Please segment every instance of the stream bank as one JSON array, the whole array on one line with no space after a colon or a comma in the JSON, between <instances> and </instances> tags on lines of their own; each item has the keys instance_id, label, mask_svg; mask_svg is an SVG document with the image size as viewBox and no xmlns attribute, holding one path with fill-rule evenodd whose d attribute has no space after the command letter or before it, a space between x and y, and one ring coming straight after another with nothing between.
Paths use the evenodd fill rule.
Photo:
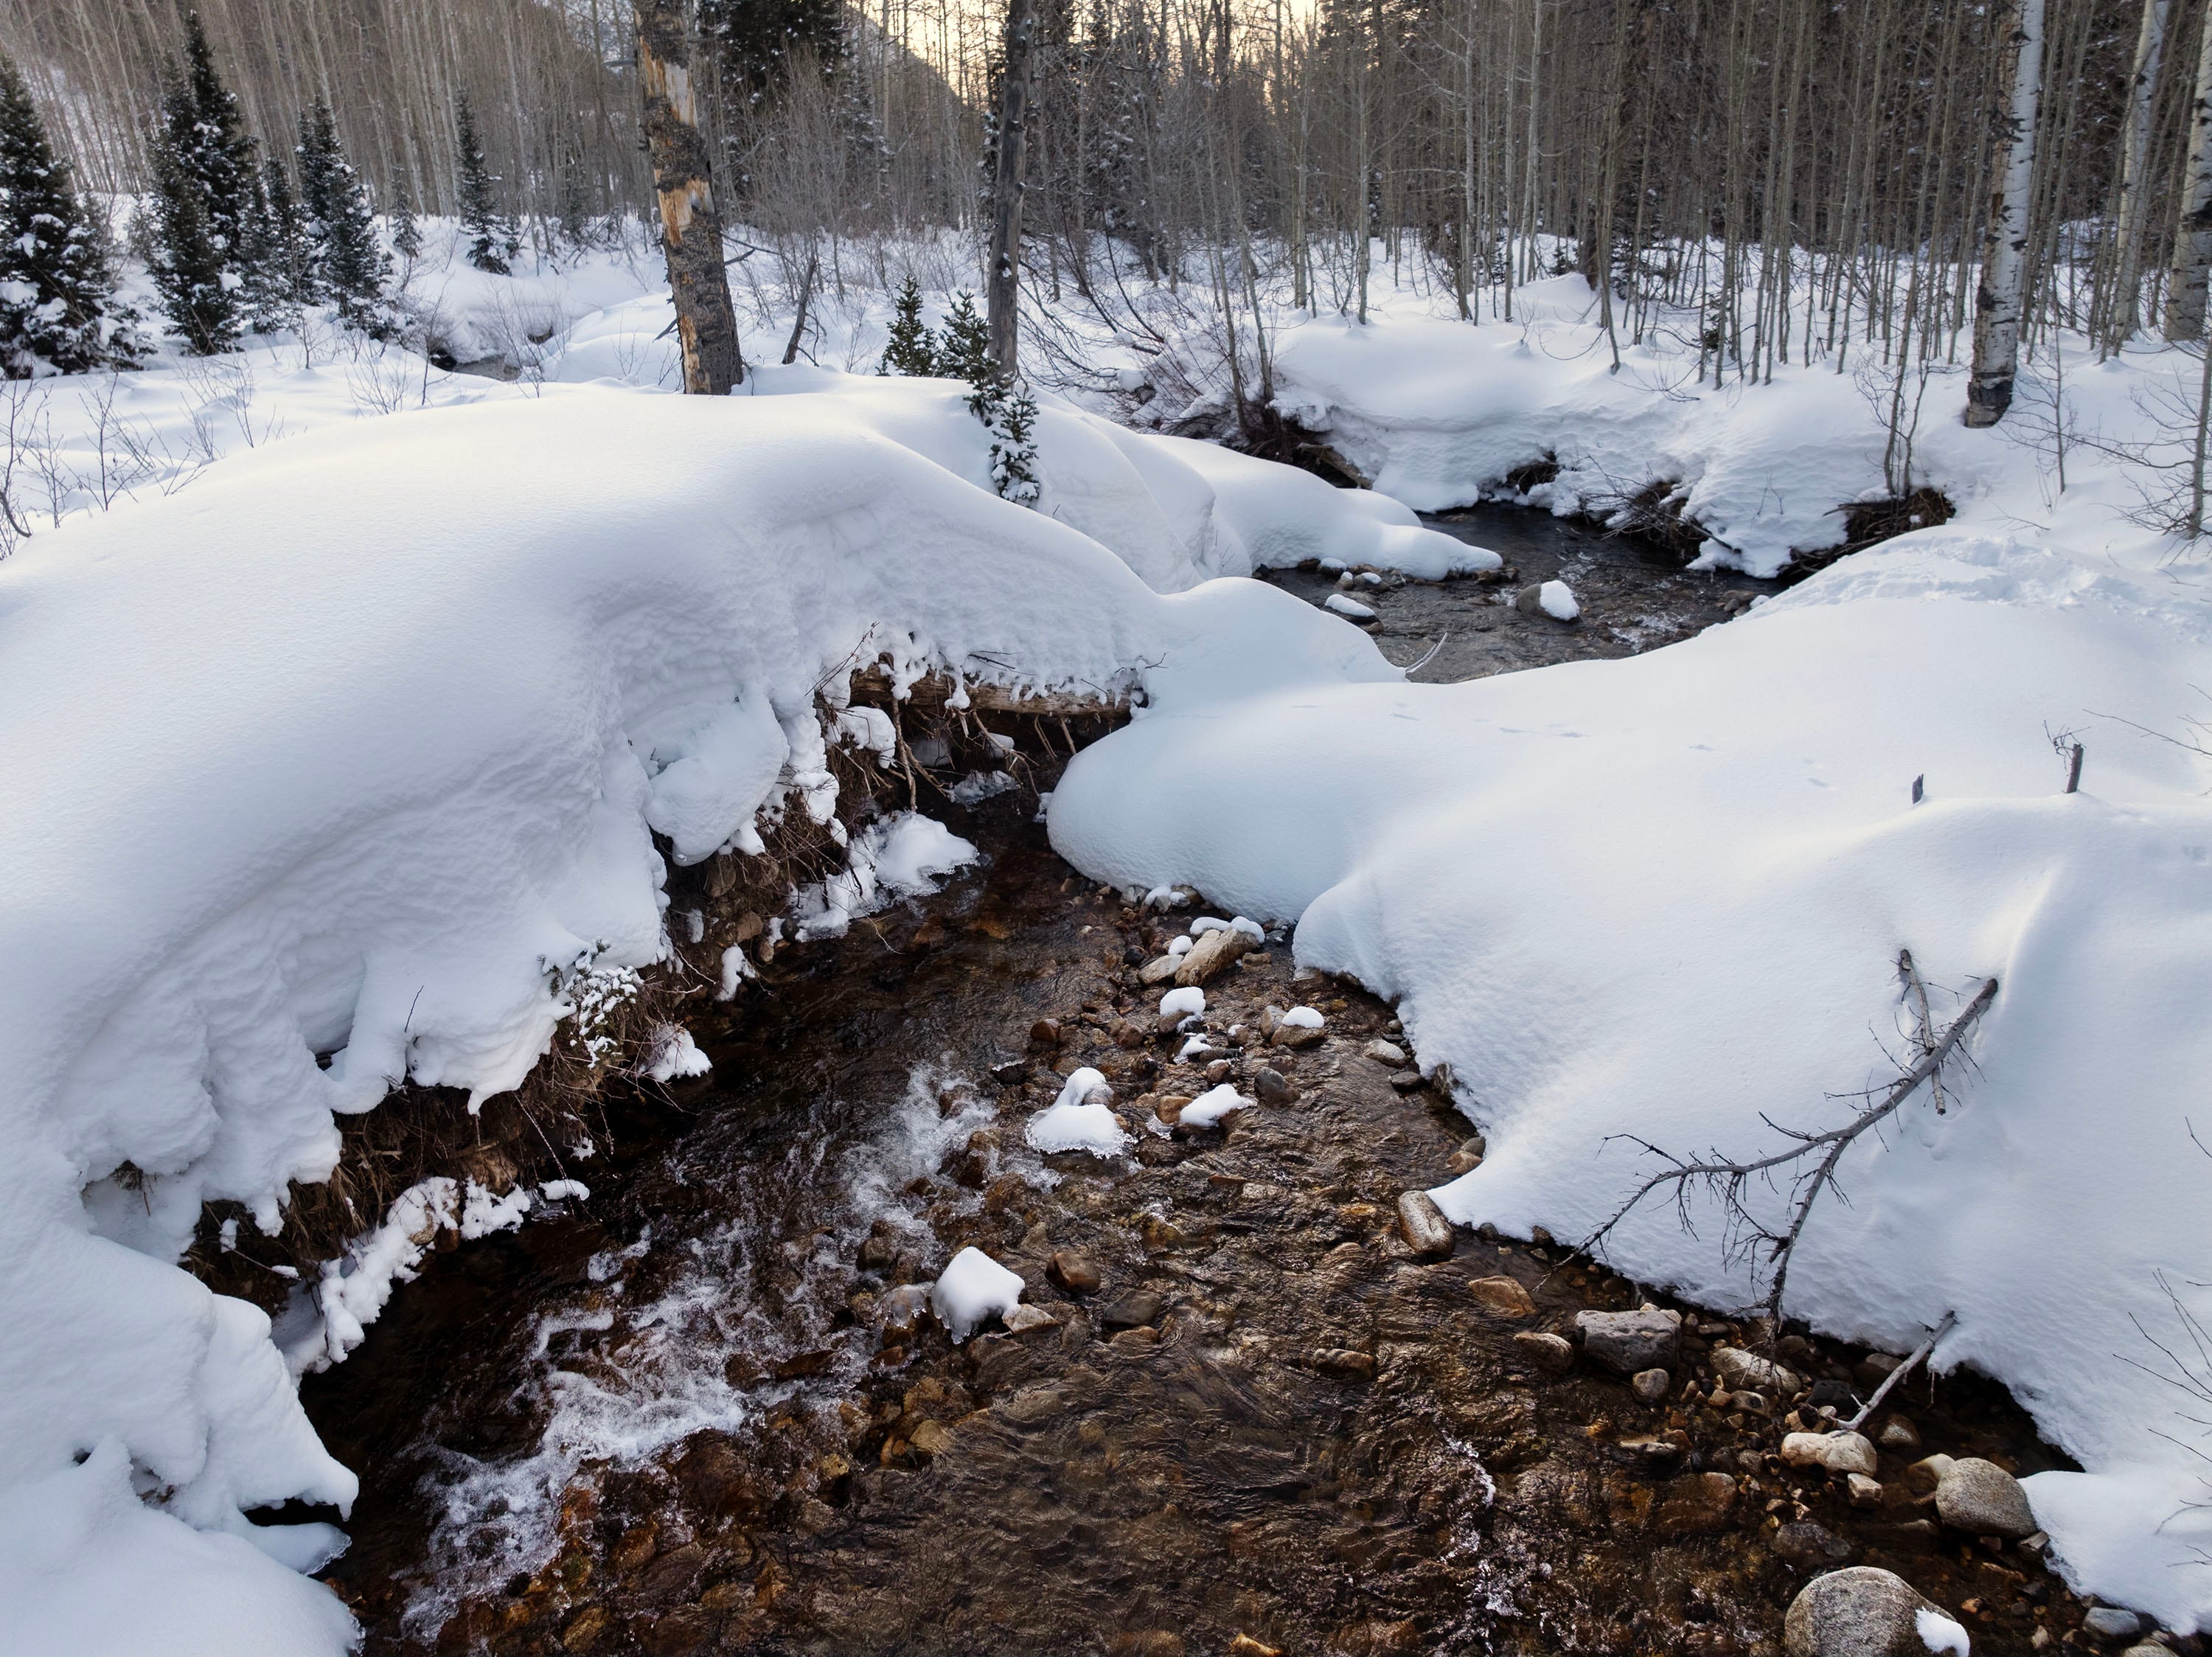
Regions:
<instances>
[{"instance_id":1,"label":"stream bank","mask_svg":"<svg viewBox=\"0 0 2212 1657\"><path fill-rule=\"evenodd\" d=\"M1984 1455L2022 1473L2059 1463L2002 1390L1968 1374L1903 1389L1873 1497L1778 1460L1783 1433L1866 1386L1874 1354L1789 1337L1774 1351L1807 1381L1802 1396L1749 1401L1716 1386L1714 1355L1763 1332L1692 1311L1656 1392L1553 1343L1585 1311L1634 1308L1644 1292L1551 1246L1459 1233L1444 1258L1415 1252L1398 1224L1400 1195L1440 1183L1481 1153L1474 1125L1378 1043L1403 1046L1389 1008L1350 984L1299 976L1279 941L1246 954L1206 986L1203 1053L1157 1027L1160 989L1134 981L1188 917L1134 906L1060 863L1024 789L927 807L990 855L945 890L768 961L737 1001L686 1012L713 1075L612 1102L612 1142L576 1172L592 1188L522 1228L434 1256L347 1362L304 1382L302 1398L331 1449L364 1477L351 1550L329 1570L380 1653L994 1652L1674 1652L1778 1654L1783 1610L1811 1572L1847 1561L1893 1569L1966 1623L1983 1653L2023 1653L2079 1636L2081 1609L2028 1550L1944 1531L1906 1468L1925 1453ZM1391 588L1380 603L1504 612L1486 636L1536 659L1618 653L1592 553L1578 627L1520 615L1478 582ZM916 1302L953 1253L972 1246L1018 1273L1035 1314L956 1345ZM1135 1139L1128 1156L1037 1155L1021 1130L1080 1065L1107 1074ZM1169 1125L1176 1101L1225 1080L1262 1101L1218 1131ZM1303 1048L1255 1040L1262 1010L1305 1003L1325 1021ZM1677 636L1707 624L1691 604L1640 598L1631 572L1619 590ZM1473 532L1535 580L1544 548L1508 548L1490 525ZM1032 781L1048 788L1056 759L1034 753Z\"/></svg>"}]
</instances>

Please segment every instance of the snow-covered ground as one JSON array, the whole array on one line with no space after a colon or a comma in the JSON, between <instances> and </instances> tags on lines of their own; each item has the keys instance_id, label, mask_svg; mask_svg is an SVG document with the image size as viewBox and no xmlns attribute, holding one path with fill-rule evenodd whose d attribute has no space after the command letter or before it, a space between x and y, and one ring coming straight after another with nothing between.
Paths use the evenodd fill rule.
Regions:
<instances>
[{"instance_id":1,"label":"snow-covered ground","mask_svg":"<svg viewBox=\"0 0 2212 1657\"><path fill-rule=\"evenodd\" d=\"M295 1496L344 1506L354 1482L314 1441L264 1318L173 1265L205 1199L229 1196L272 1220L288 1181L328 1173L337 1114L373 1108L400 1075L490 1093L514 1085L547 1045L578 966L647 967L665 953L657 830L687 859L749 843L761 810L831 810L823 743L868 734L821 714L863 659L1022 685L1130 688L1142 716L1079 758L1051 804L1054 840L1086 873L1146 888L1182 880L1255 917L1297 923L1299 955L1396 996L1424 1065L1445 1063L1492 1155L1437 1198L1457 1218L1585 1232L1640 1175L1623 1130L1680 1149L1771 1149L1771 1129L1832 1124L1905 1044L1893 962L1909 947L1947 1012L1989 976L2002 986L1942 1114L1919 1101L1850 1159L1794 1270L1790 1309L1831 1331L1903 1348L1955 1311L1938 1363L1985 1367L2090 1471L2028 1485L2075 1581L2185 1628L2212 1617L2188 1396L2157 1374L2212 1269L2198 1215L2212 1177L2189 1131L2212 978L2212 773L2186 739L2212 664L2202 562L2126 518L2145 473L2079 440L2057 490L2060 436L2159 442L2151 399L2196 370L2181 353L2148 350L2025 388L2021 418L1984 435L1955 427L1952 376L1930 379L1918 454L1960 518L1855 557L1686 646L1449 687L1408 685L1353 625L1235 576L1316 555L1440 576L1470 557L1407 509L1463 499L1548 453L1560 509L1668 478L1741 564L1833 542L1834 507L1882 490L1881 426L1863 386L1820 365L1693 396L1679 356L1608 365L1571 278L1516 295L1516 324L1449 322L1418 293L1387 295L1372 325L1277 319L1284 400L1386 491L1369 496L1045 399L1036 512L989 493L988 440L951 382L874 378L884 289L824 298L820 365L765 369L726 404L668 396L667 300L635 248L505 281L425 262L411 302L449 351L507 357L516 381L441 374L405 352L309 333L207 364L11 388L33 533L0 569L0 1597L31 1648L318 1651L345 1643L344 1612L302 1575L332 1538L249 1524L244 1513ZM1623 1268L1725 1306L1750 1292L1711 1225L1687 1234L1656 1210L1613 1240ZM787 318L766 302L747 325L748 356L777 356ZM2063 795L2058 731L2088 745L2083 791Z\"/></svg>"}]
</instances>

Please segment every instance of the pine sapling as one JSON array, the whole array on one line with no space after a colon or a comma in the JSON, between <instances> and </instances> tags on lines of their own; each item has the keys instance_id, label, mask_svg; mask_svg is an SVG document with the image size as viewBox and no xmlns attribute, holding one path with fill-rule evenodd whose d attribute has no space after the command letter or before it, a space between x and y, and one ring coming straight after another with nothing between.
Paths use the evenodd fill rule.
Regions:
<instances>
[{"instance_id":1,"label":"pine sapling","mask_svg":"<svg viewBox=\"0 0 2212 1657\"><path fill-rule=\"evenodd\" d=\"M389 274L389 263L376 238L373 215L359 175L343 155L329 107L319 98L301 119L299 155L307 232L319 294L334 304L343 323L380 338L390 331L392 320L382 288Z\"/></svg>"},{"instance_id":2,"label":"pine sapling","mask_svg":"<svg viewBox=\"0 0 2212 1657\"><path fill-rule=\"evenodd\" d=\"M922 295L914 277L908 275L899 291L879 370L881 374L927 377L939 373L939 350L931 332L921 319Z\"/></svg>"},{"instance_id":3,"label":"pine sapling","mask_svg":"<svg viewBox=\"0 0 2212 1657\"><path fill-rule=\"evenodd\" d=\"M407 180L403 174L397 183L391 216L391 234L392 248L407 265L410 265L420 255L422 246L422 234Z\"/></svg>"},{"instance_id":4,"label":"pine sapling","mask_svg":"<svg viewBox=\"0 0 2212 1657\"><path fill-rule=\"evenodd\" d=\"M494 274L511 274L510 262L520 245L511 223L496 205L494 176L489 173L470 104L464 93L456 99L457 165L461 224L469 239L468 259L476 268Z\"/></svg>"}]
</instances>

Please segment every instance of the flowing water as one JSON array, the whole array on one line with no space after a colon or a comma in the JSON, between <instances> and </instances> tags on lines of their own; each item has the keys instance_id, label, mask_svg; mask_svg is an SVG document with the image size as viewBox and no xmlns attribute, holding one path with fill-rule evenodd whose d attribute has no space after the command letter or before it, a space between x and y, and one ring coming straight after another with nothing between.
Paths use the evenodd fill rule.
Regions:
<instances>
[{"instance_id":1,"label":"flowing water","mask_svg":"<svg viewBox=\"0 0 2212 1657\"><path fill-rule=\"evenodd\" d=\"M349 1361L302 1386L325 1442L364 1478L349 1552L328 1572L382 1653L1364 1653L1443 1651L1778 1653L1781 1611L1808 1570L1844 1557L1891 1565L1969 1621L1981 1652L2027 1652L2032 1631L2078 1624L2080 1610L2030 1557L1940 1532L1887 1455L1881 1501L1864 1508L1775 1459L1778 1422L1687 1398L1713 1344L1749 1331L1693 1313L1669 1395L1650 1404L1585 1364L1553 1374L1525 1336L1639 1301L1636 1288L1543 1246L1461 1234L1449 1258L1419 1257L1398 1232L1395 1202L1480 1154L1472 1124L1370 1042L1401 1039L1388 1008L1346 984L1295 975L1287 945L1271 941L1211 984L1202 1030L1162 1033L1133 974L1179 924L1082 880L1050 853L1026 793L941 811L990 856L939 896L860 923L846 938L782 951L736 1003L696 1002L686 1020L715 1064L711 1076L614 1107L612 1144L569 1172L592 1188L508 1233L436 1255ZM1677 571L1558 525L1484 511L1449 527L1504 552L1525 580L1566 574L1586 603L1573 629L1498 603L1514 583L1391 584L1376 597L1386 651L1464 626L1471 672L1637 649L1721 620L1731 584ZM2023 1471L2053 1461L2000 1390L1965 1377L1911 1387L1904 1410L1929 1448L1992 1455ZM1084 1063L1111 1075L1135 1150L1111 1161L1029 1151L1020 1126ZM927 1283L969 1245L1013 1269L1041 1316L954 1344L922 1306ZM1170 1126L1176 1101L1224 1078L1266 1099L1220 1130ZM1260 1013L1303 1002L1327 1014L1324 1037L1300 1050L1261 1041ZM1862 1353L1800 1344L1793 1361L1840 1397Z\"/></svg>"}]
</instances>

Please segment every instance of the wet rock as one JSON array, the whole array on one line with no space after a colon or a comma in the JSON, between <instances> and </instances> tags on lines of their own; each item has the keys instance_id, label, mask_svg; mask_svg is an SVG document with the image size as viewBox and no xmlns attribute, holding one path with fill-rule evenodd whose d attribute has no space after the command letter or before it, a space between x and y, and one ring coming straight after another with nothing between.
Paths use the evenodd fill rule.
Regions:
<instances>
[{"instance_id":1,"label":"wet rock","mask_svg":"<svg viewBox=\"0 0 2212 1657\"><path fill-rule=\"evenodd\" d=\"M1269 1039L1273 1045L1295 1051L1316 1046L1326 1039L1326 1030L1320 1026L1301 1024L1277 1023Z\"/></svg>"},{"instance_id":2,"label":"wet rock","mask_svg":"<svg viewBox=\"0 0 2212 1657\"><path fill-rule=\"evenodd\" d=\"M1878 1462L1874 1446L1862 1435L1852 1431L1827 1434L1794 1431L1784 1436L1780 1451L1783 1460L1790 1465L1820 1468L1834 1474L1860 1473L1871 1476L1877 1471Z\"/></svg>"},{"instance_id":3,"label":"wet rock","mask_svg":"<svg viewBox=\"0 0 2212 1657\"><path fill-rule=\"evenodd\" d=\"M1017 1086L1027 1081L1030 1075L1032 1067L1025 1061L1016 1060L994 1064L989 1070L994 1081L1008 1086Z\"/></svg>"},{"instance_id":4,"label":"wet rock","mask_svg":"<svg viewBox=\"0 0 2212 1657\"><path fill-rule=\"evenodd\" d=\"M1652 1527L1662 1535L1682 1535L1718 1529L1727 1521L1736 1501L1737 1488L1735 1479L1722 1472L1709 1471L1686 1475L1668 1481L1660 1490L1651 1519Z\"/></svg>"},{"instance_id":5,"label":"wet rock","mask_svg":"<svg viewBox=\"0 0 2212 1657\"><path fill-rule=\"evenodd\" d=\"M703 1647L713 1632L711 1617L700 1606L685 1606L657 1619L645 1635L643 1644L650 1657L682 1657Z\"/></svg>"},{"instance_id":6,"label":"wet rock","mask_svg":"<svg viewBox=\"0 0 2212 1657\"><path fill-rule=\"evenodd\" d=\"M1847 1475L1846 1480L1849 1499L1853 1506L1869 1508L1881 1507L1883 1499L1884 1487L1878 1480L1861 1473L1854 1472Z\"/></svg>"},{"instance_id":7,"label":"wet rock","mask_svg":"<svg viewBox=\"0 0 2212 1657\"><path fill-rule=\"evenodd\" d=\"M1715 1374L1731 1390L1743 1389L1780 1397L1786 1400L1802 1389L1802 1381L1793 1371L1737 1346L1717 1349L1711 1356Z\"/></svg>"},{"instance_id":8,"label":"wet rock","mask_svg":"<svg viewBox=\"0 0 2212 1657\"><path fill-rule=\"evenodd\" d=\"M1407 1055L1402 1048L1389 1041L1379 1039L1368 1042L1362 1051L1364 1057L1394 1069L1404 1067L1408 1063Z\"/></svg>"},{"instance_id":9,"label":"wet rock","mask_svg":"<svg viewBox=\"0 0 2212 1657\"><path fill-rule=\"evenodd\" d=\"M1513 1336L1513 1344L1522 1355L1548 1374L1565 1374L1572 1367L1576 1353L1572 1344L1565 1338L1555 1334L1524 1331Z\"/></svg>"},{"instance_id":10,"label":"wet rock","mask_svg":"<svg viewBox=\"0 0 2212 1657\"><path fill-rule=\"evenodd\" d=\"M1058 1319L1041 1307L1022 1303L1003 1317L1004 1326L1009 1334L1018 1336L1058 1326Z\"/></svg>"},{"instance_id":11,"label":"wet rock","mask_svg":"<svg viewBox=\"0 0 2212 1657\"><path fill-rule=\"evenodd\" d=\"M1372 1380L1376 1370L1375 1359L1368 1354L1348 1349L1323 1349L1315 1354L1313 1362L1316 1368L1338 1379L1363 1381Z\"/></svg>"},{"instance_id":12,"label":"wet rock","mask_svg":"<svg viewBox=\"0 0 2212 1657\"><path fill-rule=\"evenodd\" d=\"M1268 1645L1246 1634L1240 1632L1233 1637L1228 1648L1231 1657L1284 1657L1282 1648Z\"/></svg>"},{"instance_id":13,"label":"wet rock","mask_svg":"<svg viewBox=\"0 0 2212 1657\"><path fill-rule=\"evenodd\" d=\"M1768 1547L1788 1565L1800 1572L1808 1574L1832 1569L1848 1563L1853 1551L1849 1544L1822 1525L1810 1520L1801 1520L1783 1525L1768 1540Z\"/></svg>"},{"instance_id":14,"label":"wet rock","mask_svg":"<svg viewBox=\"0 0 2212 1657\"><path fill-rule=\"evenodd\" d=\"M1931 1646L1921 1632L1920 1614L1924 1610L1949 1622L1949 1618L1900 1578L1887 1571L1859 1566L1820 1575L1802 1590L1791 1603L1784 1621L1784 1647L1789 1657L1927 1657Z\"/></svg>"},{"instance_id":15,"label":"wet rock","mask_svg":"<svg viewBox=\"0 0 2212 1657\"><path fill-rule=\"evenodd\" d=\"M1396 1208L1398 1230L1407 1246L1421 1258L1439 1259L1449 1257L1456 1246L1453 1227L1425 1191L1407 1191L1399 1197Z\"/></svg>"},{"instance_id":16,"label":"wet rock","mask_svg":"<svg viewBox=\"0 0 2212 1657\"><path fill-rule=\"evenodd\" d=\"M1875 1441L1879 1449L1902 1454L1912 1454L1922 1448L1921 1436L1913 1422L1905 1416L1893 1414L1884 1419L1875 1435Z\"/></svg>"},{"instance_id":17,"label":"wet rock","mask_svg":"<svg viewBox=\"0 0 2212 1657\"><path fill-rule=\"evenodd\" d=\"M613 1617L603 1605L587 1605L571 1617L561 1632L561 1640L563 1649L577 1657L586 1657L600 1649L613 1628Z\"/></svg>"},{"instance_id":18,"label":"wet rock","mask_svg":"<svg viewBox=\"0 0 2212 1657\"><path fill-rule=\"evenodd\" d=\"M1663 1367L1674 1358L1681 1321L1678 1313L1647 1304L1635 1312L1613 1313L1585 1311L1577 1315L1576 1323L1585 1355L1596 1363L1626 1377L1647 1368Z\"/></svg>"},{"instance_id":19,"label":"wet rock","mask_svg":"<svg viewBox=\"0 0 2212 1657\"><path fill-rule=\"evenodd\" d=\"M1638 1435L1624 1437L1615 1441L1611 1449L1617 1458L1636 1466L1654 1470L1660 1470L1674 1465L1688 1448L1686 1435L1674 1433L1667 1435Z\"/></svg>"},{"instance_id":20,"label":"wet rock","mask_svg":"<svg viewBox=\"0 0 2212 1657\"><path fill-rule=\"evenodd\" d=\"M1297 1091L1280 1072L1272 1068L1261 1068L1254 1078L1255 1094L1261 1104L1283 1104L1291 1102L1297 1097Z\"/></svg>"},{"instance_id":21,"label":"wet rock","mask_svg":"<svg viewBox=\"0 0 2212 1657\"><path fill-rule=\"evenodd\" d=\"M1942 1475L1935 1490L1936 1513L1946 1525L1974 1535L1994 1536L2014 1541L2033 1533L2038 1527L2026 1494L2017 1479L1995 1464L1976 1457L1957 1459Z\"/></svg>"},{"instance_id":22,"label":"wet rock","mask_svg":"<svg viewBox=\"0 0 2212 1657\"><path fill-rule=\"evenodd\" d=\"M1206 933L1182 959L1173 976L1177 986L1201 985L1209 982L1255 946L1249 935L1236 928L1223 928Z\"/></svg>"},{"instance_id":23,"label":"wet rock","mask_svg":"<svg viewBox=\"0 0 2212 1657\"><path fill-rule=\"evenodd\" d=\"M1425 1080L1417 1070L1407 1069L1393 1075L1389 1079L1389 1086L1400 1094L1408 1094L1419 1091L1425 1084Z\"/></svg>"},{"instance_id":24,"label":"wet rock","mask_svg":"<svg viewBox=\"0 0 2212 1657\"><path fill-rule=\"evenodd\" d=\"M2132 1638L2142 1630L2142 1619L2132 1611L2101 1605L2092 1607L2082 1616L2083 1629L2100 1640L2114 1642Z\"/></svg>"},{"instance_id":25,"label":"wet rock","mask_svg":"<svg viewBox=\"0 0 2212 1657\"><path fill-rule=\"evenodd\" d=\"M1129 1329L1154 1324L1164 1307L1160 1295L1146 1290L1136 1290L1122 1296L1104 1308L1100 1314L1100 1323L1109 1330Z\"/></svg>"},{"instance_id":26,"label":"wet rock","mask_svg":"<svg viewBox=\"0 0 2212 1657\"><path fill-rule=\"evenodd\" d=\"M1656 1405L1666 1398L1671 1384L1669 1371L1662 1368L1655 1368L1638 1372L1631 1380L1632 1392L1638 1399L1647 1405Z\"/></svg>"},{"instance_id":27,"label":"wet rock","mask_svg":"<svg viewBox=\"0 0 2212 1657\"><path fill-rule=\"evenodd\" d=\"M1496 1317L1517 1319L1534 1316L1537 1308L1525 1287L1510 1276L1493 1276L1470 1281L1468 1290L1476 1302ZM1560 1339L1557 1337L1544 1337L1543 1339ZM1516 1343L1528 1337L1516 1337ZM1571 1363L1571 1348L1568 1358Z\"/></svg>"},{"instance_id":28,"label":"wet rock","mask_svg":"<svg viewBox=\"0 0 2212 1657\"><path fill-rule=\"evenodd\" d=\"M1332 1652L1340 1652L1346 1657L1397 1657L1401 1654L1414 1654L1423 1649L1419 1625L1412 1620L1389 1621L1373 1619L1338 1630L1328 1648Z\"/></svg>"},{"instance_id":29,"label":"wet rock","mask_svg":"<svg viewBox=\"0 0 2212 1657\"><path fill-rule=\"evenodd\" d=\"M925 1420L917 1423L908 1436L908 1442L913 1451L927 1458L933 1459L950 1451L955 1443L952 1429L945 1423L935 1420Z\"/></svg>"},{"instance_id":30,"label":"wet rock","mask_svg":"<svg viewBox=\"0 0 2212 1657\"><path fill-rule=\"evenodd\" d=\"M1939 1485L1942 1477L1954 1465L1954 1458L1938 1453L1926 1457L1907 1466L1903 1478L1908 1489L1917 1494L1931 1494Z\"/></svg>"},{"instance_id":31,"label":"wet rock","mask_svg":"<svg viewBox=\"0 0 2212 1657\"><path fill-rule=\"evenodd\" d=\"M1154 986L1175 978L1183 959L1182 956L1169 954L1158 957L1147 963L1139 972L1139 984L1146 986Z\"/></svg>"},{"instance_id":32,"label":"wet rock","mask_svg":"<svg viewBox=\"0 0 2212 1657\"><path fill-rule=\"evenodd\" d=\"M1030 1040L1034 1045L1049 1047L1056 1047L1061 1045L1064 1039L1063 1029L1059 1020L1052 1018L1041 1018L1033 1023L1030 1031Z\"/></svg>"},{"instance_id":33,"label":"wet rock","mask_svg":"<svg viewBox=\"0 0 2212 1657\"><path fill-rule=\"evenodd\" d=\"M668 1550L654 1561L638 1582L638 1592L647 1599L663 1599L674 1597L688 1589L703 1567L706 1558L705 1550L695 1541Z\"/></svg>"},{"instance_id":34,"label":"wet rock","mask_svg":"<svg viewBox=\"0 0 2212 1657\"><path fill-rule=\"evenodd\" d=\"M1187 1648L1182 1636L1168 1630L1153 1630L1118 1634L1107 1645L1108 1657L1185 1657Z\"/></svg>"},{"instance_id":35,"label":"wet rock","mask_svg":"<svg viewBox=\"0 0 2212 1657\"><path fill-rule=\"evenodd\" d=\"M1473 1171L1480 1165L1483 1160L1482 1156L1462 1151L1455 1152L1447 1161L1445 1166L1447 1174L1455 1179Z\"/></svg>"},{"instance_id":36,"label":"wet rock","mask_svg":"<svg viewBox=\"0 0 2212 1657\"><path fill-rule=\"evenodd\" d=\"M659 1525L658 1520L649 1518L622 1532L609 1554L609 1564L617 1573L628 1574L639 1570L651 1560L658 1550Z\"/></svg>"}]
</instances>

